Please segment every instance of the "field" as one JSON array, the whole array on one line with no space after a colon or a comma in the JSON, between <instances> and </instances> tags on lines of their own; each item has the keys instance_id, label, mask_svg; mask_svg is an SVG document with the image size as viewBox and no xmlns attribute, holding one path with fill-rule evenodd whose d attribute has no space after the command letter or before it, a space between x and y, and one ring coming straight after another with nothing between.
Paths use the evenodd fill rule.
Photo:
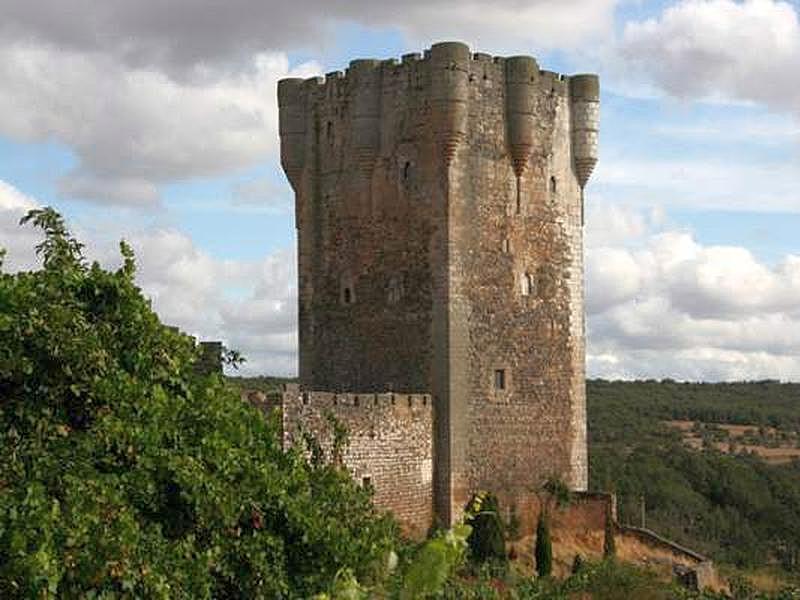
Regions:
<instances>
[{"instance_id":1,"label":"field","mask_svg":"<svg viewBox=\"0 0 800 600\"><path fill-rule=\"evenodd\" d=\"M689 447L698 450L702 449L705 444L721 452L728 454L752 454L771 464L786 464L800 458L800 437L796 431L781 431L773 427L766 427L755 425L736 425L720 423L704 423L700 421L678 420L667 420L664 424L680 432L684 443Z\"/></svg>"}]
</instances>

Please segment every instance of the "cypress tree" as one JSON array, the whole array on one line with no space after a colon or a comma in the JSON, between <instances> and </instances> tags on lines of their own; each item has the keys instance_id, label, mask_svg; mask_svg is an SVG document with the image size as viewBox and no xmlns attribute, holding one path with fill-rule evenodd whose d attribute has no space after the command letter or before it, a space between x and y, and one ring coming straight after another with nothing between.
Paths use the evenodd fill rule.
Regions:
<instances>
[{"instance_id":1,"label":"cypress tree","mask_svg":"<svg viewBox=\"0 0 800 600\"><path fill-rule=\"evenodd\" d=\"M606 509L604 532L604 544L603 548L604 552L604 558L608 559L610 558L614 558L616 554L615 533L615 528L609 503Z\"/></svg>"},{"instance_id":2,"label":"cypress tree","mask_svg":"<svg viewBox=\"0 0 800 600\"><path fill-rule=\"evenodd\" d=\"M540 514L538 519L534 552L537 572L540 577L546 577L550 575L552 571L552 544L550 536L548 517L547 519L544 509Z\"/></svg>"}]
</instances>

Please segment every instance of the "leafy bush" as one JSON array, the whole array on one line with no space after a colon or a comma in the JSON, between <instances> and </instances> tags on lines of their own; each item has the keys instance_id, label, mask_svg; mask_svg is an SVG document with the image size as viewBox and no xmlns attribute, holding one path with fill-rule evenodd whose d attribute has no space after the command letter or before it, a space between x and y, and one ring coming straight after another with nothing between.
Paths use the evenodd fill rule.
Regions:
<instances>
[{"instance_id":1,"label":"leafy bush","mask_svg":"<svg viewBox=\"0 0 800 600\"><path fill-rule=\"evenodd\" d=\"M507 561L505 546L504 524L499 511L499 504L497 499L492 493L483 493L477 495L472 501L470 510L471 516L467 522L473 528L468 540L471 557L476 563L483 563L489 561L495 562L501 565Z\"/></svg>"},{"instance_id":2,"label":"leafy bush","mask_svg":"<svg viewBox=\"0 0 800 600\"><path fill-rule=\"evenodd\" d=\"M465 524L458 524L452 528L436 535L422 546L406 570L399 593L400 600L415 600L431 596L440 592L453 575L456 569L462 565L467 548L467 541L472 532L470 526Z\"/></svg>"},{"instance_id":3,"label":"leafy bush","mask_svg":"<svg viewBox=\"0 0 800 600\"><path fill-rule=\"evenodd\" d=\"M344 568L364 582L376 577L397 537L394 522L375 513L368 493L353 484L347 474L329 465L309 465L297 451L283 452L278 424L246 404L217 375L198 377L191 366L198 356L191 339L161 324L134 283L135 266L132 250L121 243L123 266L112 273L83 260L81 244L70 236L60 216L50 208L30 212L24 220L44 230L45 241L36 248L44 261L42 270L0 275L0 496L0 598L26 597L269 598L306 597L331 585Z\"/></svg>"}]
</instances>

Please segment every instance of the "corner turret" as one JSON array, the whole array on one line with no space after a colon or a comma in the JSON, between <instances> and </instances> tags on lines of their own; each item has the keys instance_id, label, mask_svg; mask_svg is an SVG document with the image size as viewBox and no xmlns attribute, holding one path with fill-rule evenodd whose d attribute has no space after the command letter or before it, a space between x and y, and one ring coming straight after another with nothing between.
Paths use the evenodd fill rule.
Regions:
<instances>
[{"instance_id":1,"label":"corner turret","mask_svg":"<svg viewBox=\"0 0 800 600\"><path fill-rule=\"evenodd\" d=\"M281 164L293 188L297 193L305 162L306 131L305 102L303 94L303 79L295 78L279 80L278 87L279 121L279 131L281 142Z\"/></svg>"},{"instance_id":2,"label":"corner turret","mask_svg":"<svg viewBox=\"0 0 800 600\"><path fill-rule=\"evenodd\" d=\"M598 158L599 102L599 81L597 75L582 74L570 77L569 82L570 96L572 104L572 144L574 168L581 188L585 186L593 170Z\"/></svg>"},{"instance_id":3,"label":"corner turret","mask_svg":"<svg viewBox=\"0 0 800 600\"><path fill-rule=\"evenodd\" d=\"M465 140L467 129L469 86L469 66L471 58L471 52L468 46L459 42L444 42L432 45L430 52L431 72L431 95L433 123L438 143L446 164L450 165L459 144Z\"/></svg>"}]
</instances>

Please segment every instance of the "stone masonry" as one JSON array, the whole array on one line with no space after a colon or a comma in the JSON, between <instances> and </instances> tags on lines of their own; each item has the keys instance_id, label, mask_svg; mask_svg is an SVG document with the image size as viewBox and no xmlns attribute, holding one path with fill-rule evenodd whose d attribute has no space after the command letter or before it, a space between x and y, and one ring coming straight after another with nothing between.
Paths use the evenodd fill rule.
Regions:
<instances>
[{"instance_id":1,"label":"stone masonry","mask_svg":"<svg viewBox=\"0 0 800 600\"><path fill-rule=\"evenodd\" d=\"M321 78L281 80L278 87L282 165L295 192L298 243L300 383L304 391L428 394L433 398L433 504L444 523L455 521L475 490L494 490L506 504L524 507L548 476L559 476L579 491L587 487L583 279L583 188L597 160L599 89L596 75L565 76L542 70L531 56L497 57L472 52L464 43L435 43L424 55L408 54L400 60L354 60L347 70ZM393 468L399 473L410 459L398 458ZM382 482L373 482L380 499Z\"/></svg>"},{"instance_id":2,"label":"stone masonry","mask_svg":"<svg viewBox=\"0 0 800 600\"><path fill-rule=\"evenodd\" d=\"M266 396L263 401L250 401L269 412L278 408L283 423L284 447L304 447L303 433L312 434L323 450L327 461L333 460L334 421L347 429L347 441L340 460L359 484L373 487L375 505L392 512L410 537L424 537L433 519L433 409L430 395L420 394L345 394L301 391L298 385L288 385L283 392Z\"/></svg>"}]
</instances>

